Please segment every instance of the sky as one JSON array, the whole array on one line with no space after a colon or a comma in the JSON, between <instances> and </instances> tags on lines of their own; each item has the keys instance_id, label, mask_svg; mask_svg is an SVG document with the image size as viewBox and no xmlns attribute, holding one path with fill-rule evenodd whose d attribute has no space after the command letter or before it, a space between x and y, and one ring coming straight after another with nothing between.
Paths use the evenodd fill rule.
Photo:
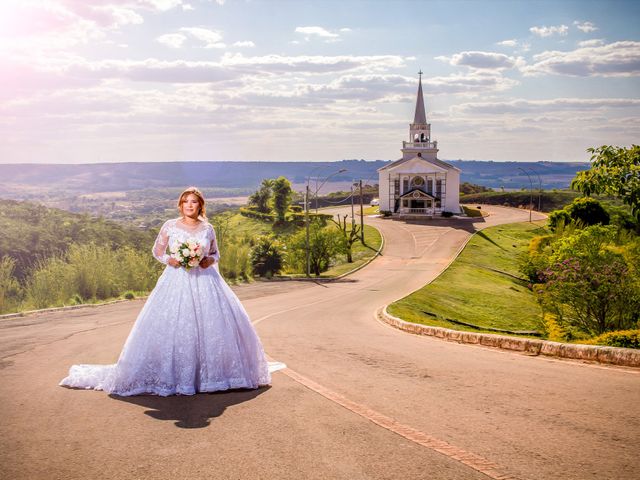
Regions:
<instances>
[{"instance_id":1,"label":"sky","mask_svg":"<svg viewBox=\"0 0 640 480\"><path fill-rule=\"evenodd\" d=\"M0 0L0 163L67 163L197 161L332 161L345 159L394 160L400 157L401 142L408 139L421 69L427 116L442 160L589 161L587 148L607 144L626 146L640 142L640 1L536 1L182 0Z\"/></svg>"}]
</instances>

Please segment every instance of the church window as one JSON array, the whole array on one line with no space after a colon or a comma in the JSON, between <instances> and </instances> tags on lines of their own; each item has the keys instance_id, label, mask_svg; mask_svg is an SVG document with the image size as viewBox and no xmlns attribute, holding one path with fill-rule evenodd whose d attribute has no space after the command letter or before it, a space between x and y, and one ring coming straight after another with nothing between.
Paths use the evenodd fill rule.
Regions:
<instances>
[{"instance_id":1,"label":"church window","mask_svg":"<svg viewBox=\"0 0 640 480\"><path fill-rule=\"evenodd\" d=\"M433 181L430 177L427 181L427 193L432 194L433 190Z\"/></svg>"},{"instance_id":2,"label":"church window","mask_svg":"<svg viewBox=\"0 0 640 480\"><path fill-rule=\"evenodd\" d=\"M438 179L437 181L436 179L436 196L441 196L442 190L442 180Z\"/></svg>"},{"instance_id":3,"label":"church window","mask_svg":"<svg viewBox=\"0 0 640 480\"><path fill-rule=\"evenodd\" d=\"M422 177L418 176L414 177L413 176L411 183L412 183L412 187L417 188L419 188L423 186L424 184L424 180Z\"/></svg>"},{"instance_id":4,"label":"church window","mask_svg":"<svg viewBox=\"0 0 640 480\"><path fill-rule=\"evenodd\" d=\"M406 193L409 189L409 182L407 178L403 179L403 193Z\"/></svg>"},{"instance_id":5,"label":"church window","mask_svg":"<svg viewBox=\"0 0 640 480\"><path fill-rule=\"evenodd\" d=\"M403 207L406 207L404 208L408 207L408 201L407 199L403 199Z\"/></svg>"}]
</instances>

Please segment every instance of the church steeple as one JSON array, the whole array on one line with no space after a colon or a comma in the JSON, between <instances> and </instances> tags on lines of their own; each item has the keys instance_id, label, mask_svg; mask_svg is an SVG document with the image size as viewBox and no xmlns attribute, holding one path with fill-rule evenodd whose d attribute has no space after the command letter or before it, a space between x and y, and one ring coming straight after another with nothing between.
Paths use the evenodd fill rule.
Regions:
<instances>
[{"instance_id":1,"label":"church steeple","mask_svg":"<svg viewBox=\"0 0 640 480\"><path fill-rule=\"evenodd\" d=\"M420 69L419 73L419 81L415 111L414 120L409 127L409 141L403 143L402 151L404 160L419 156L426 159L428 158L437 159L437 141L431 140L431 125L427 123L421 78L423 73Z\"/></svg>"},{"instance_id":2,"label":"church steeple","mask_svg":"<svg viewBox=\"0 0 640 480\"><path fill-rule=\"evenodd\" d=\"M427 123L424 103L422 86L421 79L423 73L420 69L419 73L419 84L415 111L414 120L413 124L425 124Z\"/></svg>"}]
</instances>

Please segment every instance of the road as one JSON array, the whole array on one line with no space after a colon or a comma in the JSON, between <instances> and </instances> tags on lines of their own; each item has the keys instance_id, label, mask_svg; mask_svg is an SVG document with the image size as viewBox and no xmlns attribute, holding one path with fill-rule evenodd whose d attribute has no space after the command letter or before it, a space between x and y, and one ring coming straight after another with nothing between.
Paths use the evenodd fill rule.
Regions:
<instances>
[{"instance_id":1,"label":"road","mask_svg":"<svg viewBox=\"0 0 640 480\"><path fill-rule=\"evenodd\" d=\"M1 383L0 396L0 478L23 479L104 478L337 479L637 479L640 439L640 375L636 370L535 357L407 334L380 323L374 317L375 310L434 279L474 231L491 225L528 220L528 212L498 207L484 207L492 214L480 220L439 220L423 225L376 219L366 219L385 234L384 255L342 281L332 283L284 282L243 286L235 289L252 317L269 357L287 363L288 369L274 373L272 386L255 391L240 391L163 398L148 396L122 398L95 391L77 391L56 386L72 363L114 363L142 304L141 300L106 306L4 321L0 326Z\"/></svg>"}]
</instances>

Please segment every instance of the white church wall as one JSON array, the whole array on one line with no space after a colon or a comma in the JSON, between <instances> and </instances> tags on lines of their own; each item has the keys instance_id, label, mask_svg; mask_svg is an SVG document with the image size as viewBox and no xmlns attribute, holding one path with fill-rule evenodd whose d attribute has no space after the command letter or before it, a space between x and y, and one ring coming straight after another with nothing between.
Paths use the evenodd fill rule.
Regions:
<instances>
[{"instance_id":1,"label":"white church wall","mask_svg":"<svg viewBox=\"0 0 640 480\"><path fill-rule=\"evenodd\" d=\"M387 211L391 210L389 203L390 200L389 195L389 180L387 171L382 171L384 172L379 173L379 211Z\"/></svg>"}]
</instances>

